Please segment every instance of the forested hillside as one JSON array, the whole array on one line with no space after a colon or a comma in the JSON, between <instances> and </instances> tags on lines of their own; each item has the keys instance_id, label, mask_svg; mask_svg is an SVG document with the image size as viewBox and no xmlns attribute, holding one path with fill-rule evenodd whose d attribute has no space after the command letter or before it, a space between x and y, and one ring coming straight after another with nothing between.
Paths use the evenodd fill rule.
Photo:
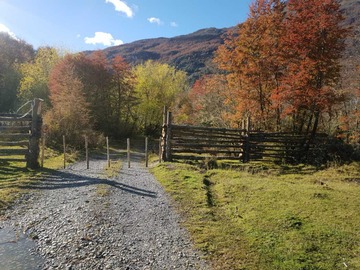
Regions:
<instances>
[{"instance_id":1,"label":"forested hillside","mask_svg":"<svg viewBox=\"0 0 360 270\"><path fill-rule=\"evenodd\" d=\"M137 41L132 43L122 45L108 48L104 50L106 56L110 59L117 55L122 56L128 62L134 65L142 63L148 60L154 60L171 65L186 72L192 81L202 76L202 75L214 72L214 66L211 61L214 53L217 49L219 45L223 43L223 35L230 29L224 29L208 28L186 35L169 38L157 38Z\"/></svg>"},{"instance_id":2,"label":"forested hillside","mask_svg":"<svg viewBox=\"0 0 360 270\"><path fill-rule=\"evenodd\" d=\"M169 64L186 72L190 77L192 81L199 78L202 75L214 72L215 68L211 61L218 46L222 44L224 40L224 34L232 28L219 29L213 28L209 28L200 30L190 34L171 38L158 38L142 40L118 46L110 47L104 50L108 58L112 58L117 55L122 56L127 62L135 65L150 60L154 60ZM344 24L352 27L353 34L348 39L342 62L344 67L343 72L343 77L344 85L354 84L356 80L360 82L360 78L356 70L360 63L360 1L356 0L341 0L341 11L344 15L345 19Z\"/></svg>"}]
</instances>

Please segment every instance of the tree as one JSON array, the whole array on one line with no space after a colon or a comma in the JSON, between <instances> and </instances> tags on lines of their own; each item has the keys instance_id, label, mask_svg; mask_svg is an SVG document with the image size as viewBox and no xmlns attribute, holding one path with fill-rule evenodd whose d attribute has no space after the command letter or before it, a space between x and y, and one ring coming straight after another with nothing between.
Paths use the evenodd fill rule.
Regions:
<instances>
[{"instance_id":1,"label":"tree","mask_svg":"<svg viewBox=\"0 0 360 270\"><path fill-rule=\"evenodd\" d=\"M218 127L231 126L232 124L228 116L231 109L229 102L230 98L227 96L228 92L227 82L225 76L221 75L207 75L197 80L190 91L182 99L178 106L179 108L175 110L175 116L181 123L185 123Z\"/></svg>"},{"instance_id":2,"label":"tree","mask_svg":"<svg viewBox=\"0 0 360 270\"><path fill-rule=\"evenodd\" d=\"M276 119L279 127L279 117L280 113L279 106L274 106L271 99L273 94L279 91L280 78L282 74L282 50L280 40L283 34L284 4L279 0L256 0L250 7L250 13L249 17L242 25L238 25L235 33L230 32L224 44L218 49L215 61L219 64L219 67L228 72L228 79L232 93L231 97L236 111L235 118L240 119L251 115L255 119L260 128L270 129L275 126L273 120Z\"/></svg>"},{"instance_id":3,"label":"tree","mask_svg":"<svg viewBox=\"0 0 360 270\"><path fill-rule=\"evenodd\" d=\"M339 3L335 0L326 0L322 1L314 0L291 0L287 2L286 10L281 0L256 0L250 8L250 16L243 25L239 25L235 34L230 35L223 45L218 50L216 60L222 69L228 71L228 78L236 104L237 117L240 118L247 114L255 118L260 128L271 129L275 127L285 129L291 128L285 123L292 123L291 129L298 132L310 132L314 135L318 128L320 117L324 112L330 114L336 104L342 100L343 96L337 89L340 76L339 72L340 68L339 60L344 47L344 41L348 31L341 26L342 18L339 8ZM276 119L276 123L271 119Z\"/></svg>"},{"instance_id":4,"label":"tree","mask_svg":"<svg viewBox=\"0 0 360 270\"><path fill-rule=\"evenodd\" d=\"M337 131L337 136L344 140L345 142L350 143L356 144L360 147L360 82L357 83L356 89L352 93L348 95L347 99L342 105ZM358 67L358 73L360 73L360 67Z\"/></svg>"},{"instance_id":5,"label":"tree","mask_svg":"<svg viewBox=\"0 0 360 270\"><path fill-rule=\"evenodd\" d=\"M314 0L301 1L297 0L289 0L287 16L285 23L285 35L283 35L282 42L287 53L286 58L286 75L283 79L282 88L279 95L279 99L281 103L286 105L285 112L293 117L296 129L300 132L305 131L313 134L317 131L321 114L330 111L333 106L341 101L342 96L337 93L337 87L340 77L340 66L339 62L341 54L344 49L344 40L349 31L340 25L343 20L340 10L340 4L335 0L326 0L322 1Z\"/></svg>"},{"instance_id":6,"label":"tree","mask_svg":"<svg viewBox=\"0 0 360 270\"><path fill-rule=\"evenodd\" d=\"M54 67L49 80L50 97L52 108L44 115L44 122L48 129L47 133L50 139L55 145L61 143L62 134L71 139L70 144L76 147L83 145L83 135L93 135L89 104L86 100L83 90L83 84L76 73L74 64L72 62L72 55L68 55Z\"/></svg>"},{"instance_id":7,"label":"tree","mask_svg":"<svg viewBox=\"0 0 360 270\"><path fill-rule=\"evenodd\" d=\"M127 135L133 131L131 125L134 117L133 113L133 109L136 103L136 99L134 95L134 86L135 78L134 78L131 66L120 56L115 56L111 63L113 75L112 73L112 100L114 131L113 133L118 136L122 136Z\"/></svg>"},{"instance_id":8,"label":"tree","mask_svg":"<svg viewBox=\"0 0 360 270\"><path fill-rule=\"evenodd\" d=\"M34 51L32 46L21 40L14 39L9 35L5 33L0 33L0 112L7 112L15 109L19 105L17 101L17 92L20 80L20 75L18 69L18 67L20 64L30 60L33 58Z\"/></svg>"},{"instance_id":9,"label":"tree","mask_svg":"<svg viewBox=\"0 0 360 270\"><path fill-rule=\"evenodd\" d=\"M159 63L152 61L148 61L143 64L136 66L134 72L136 78L135 91L136 98L138 99L138 105L136 106L137 118L140 128L144 130L146 134L150 134L154 135L160 132L160 129L162 121L162 114L164 106L168 109L173 109L175 104L176 98L188 88L187 78L185 72L176 70L175 68L168 65Z\"/></svg>"},{"instance_id":10,"label":"tree","mask_svg":"<svg viewBox=\"0 0 360 270\"><path fill-rule=\"evenodd\" d=\"M57 63L60 59L60 55L58 51L54 48L48 47L40 47L36 52L35 58L33 61L24 63L20 65L20 72L22 76L20 83L19 92L19 96L23 101L30 100L36 98L40 98L44 100L47 107L50 107L49 91L48 87L49 79L51 72L53 68Z\"/></svg>"}]
</instances>

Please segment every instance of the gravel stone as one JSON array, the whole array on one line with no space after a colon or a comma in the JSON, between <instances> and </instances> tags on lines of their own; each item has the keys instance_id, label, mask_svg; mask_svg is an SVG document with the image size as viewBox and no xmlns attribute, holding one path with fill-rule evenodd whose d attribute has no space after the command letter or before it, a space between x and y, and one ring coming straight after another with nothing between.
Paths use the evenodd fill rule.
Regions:
<instances>
[{"instance_id":1,"label":"gravel stone","mask_svg":"<svg viewBox=\"0 0 360 270\"><path fill-rule=\"evenodd\" d=\"M10 228L23 231L27 236L35 241L36 247L32 252L43 257L44 262L39 269L113 269L117 270L130 269L211 269L209 265L203 260L200 252L194 250L187 231L179 225L181 219L171 205L171 201L158 182L139 161L133 161L130 168L124 166L117 177L110 179L105 178L103 171L107 163L103 160L92 160L88 170L85 162L76 163L63 170L50 173L36 184L34 188L41 191L25 196L14 208L9 211L4 220L0 221L0 228ZM109 190L108 195L100 196L96 191L99 184L106 184Z\"/></svg>"}]
</instances>

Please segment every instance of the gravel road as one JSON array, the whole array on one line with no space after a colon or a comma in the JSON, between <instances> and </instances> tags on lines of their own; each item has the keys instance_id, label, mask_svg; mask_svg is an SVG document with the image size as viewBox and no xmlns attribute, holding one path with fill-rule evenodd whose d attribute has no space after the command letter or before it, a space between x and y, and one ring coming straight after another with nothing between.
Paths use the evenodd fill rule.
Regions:
<instances>
[{"instance_id":1,"label":"gravel road","mask_svg":"<svg viewBox=\"0 0 360 270\"><path fill-rule=\"evenodd\" d=\"M202 260L199 252L194 250L186 230L179 226L180 218L176 213L171 205L171 201L155 179L141 163L135 161L131 163L131 168L123 167L118 176L112 179L106 179L102 172L107 163L102 160L92 160L90 169L86 170L86 164L81 162L71 165L68 169L55 172L49 172L43 180L38 182L34 188L41 191L23 198L23 202L14 207L0 223L0 231L9 230L22 231L36 243L31 254L40 255L42 259L36 268L29 265L28 269L155 269L210 269L206 262ZM99 195L105 190L106 196Z\"/></svg>"}]
</instances>

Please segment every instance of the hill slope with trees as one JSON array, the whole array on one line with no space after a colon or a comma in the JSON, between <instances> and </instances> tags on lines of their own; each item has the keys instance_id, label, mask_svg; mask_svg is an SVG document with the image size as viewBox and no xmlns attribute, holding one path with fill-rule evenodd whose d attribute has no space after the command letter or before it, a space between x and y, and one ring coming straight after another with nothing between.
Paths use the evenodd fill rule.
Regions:
<instances>
[{"instance_id":1,"label":"hill slope with trees","mask_svg":"<svg viewBox=\"0 0 360 270\"><path fill-rule=\"evenodd\" d=\"M162 38L146 39L108 48L103 51L107 57L111 59L118 55L122 56L128 63L135 65L142 63L148 60L154 60L168 64L184 71L189 75L192 82L204 75L213 73L217 70L212 63L214 53L217 49L224 41L224 34L234 28L225 28L221 29L213 28L202 29L190 34L168 38ZM345 25L352 27L352 35L348 38L346 47L342 62L344 66L343 71L343 80L346 85L354 85L354 78L358 78L356 83L359 84L360 79L356 68L360 65L360 1L348 0L341 0L341 11L345 18Z\"/></svg>"}]
</instances>

